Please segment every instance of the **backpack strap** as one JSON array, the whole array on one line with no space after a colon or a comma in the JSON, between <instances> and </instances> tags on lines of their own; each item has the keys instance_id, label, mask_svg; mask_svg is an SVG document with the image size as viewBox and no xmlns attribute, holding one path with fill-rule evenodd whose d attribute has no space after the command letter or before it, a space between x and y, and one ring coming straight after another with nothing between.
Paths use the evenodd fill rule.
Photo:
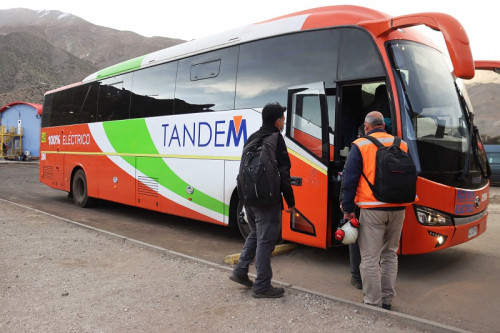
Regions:
<instances>
[{"instance_id":1,"label":"backpack strap","mask_svg":"<svg viewBox=\"0 0 500 333\"><path fill-rule=\"evenodd\" d=\"M369 135L366 135L362 137L365 138L369 140L373 143L379 148L381 148L385 146L377 139Z\"/></svg>"},{"instance_id":2,"label":"backpack strap","mask_svg":"<svg viewBox=\"0 0 500 333\"><path fill-rule=\"evenodd\" d=\"M379 140L369 135L366 135L362 137L365 138L372 142L374 144L379 148L381 148L385 147ZM362 175L366 181L373 193L374 189L374 184L371 184L370 182L364 173L363 171L362 174Z\"/></svg>"},{"instance_id":3,"label":"backpack strap","mask_svg":"<svg viewBox=\"0 0 500 333\"><path fill-rule=\"evenodd\" d=\"M362 174L362 175L365 179L367 183L372 191L373 193L374 189L374 184L371 184L370 182L364 173L363 171Z\"/></svg>"},{"instance_id":4,"label":"backpack strap","mask_svg":"<svg viewBox=\"0 0 500 333\"><path fill-rule=\"evenodd\" d=\"M384 148L385 146L377 139L369 135L366 135L362 137L365 138L369 140L373 143L379 148ZM394 136L393 145L397 147L399 147L401 142L401 138L400 137ZM374 184L371 184L370 182L364 173L363 171L362 174L369 186L373 193L374 188Z\"/></svg>"},{"instance_id":5,"label":"backpack strap","mask_svg":"<svg viewBox=\"0 0 500 333\"><path fill-rule=\"evenodd\" d=\"M264 141L272 135L273 134L267 134L257 139L255 139L256 141L256 146L258 147L262 147L264 143Z\"/></svg>"},{"instance_id":6,"label":"backpack strap","mask_svg":"<svg viewBox=\"0 0 500 333\"><path fill-rule=\"evenodd\" d=\"M379 148L381 148L385 147L379 140L369 135L366 135L362 137L365 138L369 140L373 143ZM400 137L396 136L394 136L394 139L392 145L399 147L402 140Z\"/></svg>"},{"instance_id":7,"label":"backpack strap","mask_svg":"<svg viewBox=\"0 0 500 333\"><path fill-rule=\"evenodd\" d=\"M393 145L399 147L401 142L402 141L400 137L396 136L394 138Z\"/></svg>"},{"instance_id":8,"label":"backpack strap","mask_svg":"<svg viewBox=\"0 0 500 333\"><path fill-rule=\"evenodd\" d=\"M262 146L264 142L269 142L274 148L275 149L277 148L278 136L281 134L278 132L274 133L273 133L263 136L261 139L261 144Z\"/></svg>"}]
</instances>

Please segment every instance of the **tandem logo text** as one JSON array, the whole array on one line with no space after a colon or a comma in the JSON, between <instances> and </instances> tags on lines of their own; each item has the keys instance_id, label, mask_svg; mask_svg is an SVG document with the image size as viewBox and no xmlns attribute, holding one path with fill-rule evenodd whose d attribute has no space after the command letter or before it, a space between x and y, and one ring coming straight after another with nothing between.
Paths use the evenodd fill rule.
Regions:
<instances>
[{"instance_id":1,"label":"tandem logo text","mask_svg":"<svg viewBox=\"0 0 500 333\"><path fill-rule=\"evenodd\" d=\"M247 139L247 127L246 120L241 116L233 116L233 120L219 120L211 122L205 121L195 122L188 124L181 124L177 123L173 124L167 123L160 124L163 128L163 147L184 147L188 146L199 147L221 147L238 146L242 138L244 143Z\"/></svg>"}]
</instances>

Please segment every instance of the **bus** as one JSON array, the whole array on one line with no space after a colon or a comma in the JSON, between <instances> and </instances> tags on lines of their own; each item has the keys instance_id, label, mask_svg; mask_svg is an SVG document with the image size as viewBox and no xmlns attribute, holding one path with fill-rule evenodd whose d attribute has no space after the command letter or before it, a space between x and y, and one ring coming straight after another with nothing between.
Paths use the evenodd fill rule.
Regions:
<instances>
[{"instance_id":1,"label":"bus","mask_svg":"<svg viewBox=\"0 0 500 333\"><path fill-rule=\"evenodd\" d=\"M249 135L260 127L262 106L272 101L287 106L285 138L292 164L291 175L296 201L295 212L282 214L282 239L319 248L328 248L337 245L333 235L342 216L339 207L339 181L351 143L365 114L375 108L384 114L388 131L406 140L419 173L417 186L418 204L407 207L399 253L404 254L427 253L470 241L486 231L489 199L488 161L471 117L471 108L456 80L473 78L475 71L467 34L457 20L443 13L423 13L392 17L372 9L345 5L310 9L242 27L209 37L191 41L126 61L91 74L80 82L47 92L44 97L41 140L40 181L53 188L68 192L77 206L86 207L101 199L226 226L238 226L244 236L249 231L242 217L244 210L236 192L236 180L242 148ZM442 32L446 45L442 50L430 40L420 25Z\"/></svg>"}]
</instances>

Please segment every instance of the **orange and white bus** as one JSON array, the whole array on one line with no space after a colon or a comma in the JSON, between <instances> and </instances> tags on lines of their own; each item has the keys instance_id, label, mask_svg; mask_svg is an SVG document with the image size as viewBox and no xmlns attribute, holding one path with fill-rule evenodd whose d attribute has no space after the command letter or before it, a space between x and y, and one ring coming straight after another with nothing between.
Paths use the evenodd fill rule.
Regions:
<instances>
[{"instance_id":1,"label":"orange and white bus","mask_svg":"<svg viewBox=\"0 0 500 333\"><path fill-rule=\"evenodd\" d=\"M326 249L335 245L333 235L340 219L338 174L342 171L351 142L366 112L375 108L384 113L390 133L400 136L406 141L419 173L417 191L420 201L407 209L400 249L401 254L425 253L467 242L485 232L489 199L488 162L471 118L471 109L455 81L474 76L474 65L467 35L457 20L445 14L428 13L391 17L374 10L353 6L332 6L298 12L168 48L109 67L87 77L81 82L45 93L43 108L41 146L40 181L51 187L69 192L77 206L86 207L98 198L222 225L239 225L244 235L246 227L237 221L242 208L236 193L236 178L243 145L248 136L261 126L261 109L267 102L277 102L287 106L285 138L292 162L291 174L296 201L295 214L282 213L282 239ZM419 25L441 31L447 44L445 52L430 43L426 32Z\"/></svg>"}]
</instances>

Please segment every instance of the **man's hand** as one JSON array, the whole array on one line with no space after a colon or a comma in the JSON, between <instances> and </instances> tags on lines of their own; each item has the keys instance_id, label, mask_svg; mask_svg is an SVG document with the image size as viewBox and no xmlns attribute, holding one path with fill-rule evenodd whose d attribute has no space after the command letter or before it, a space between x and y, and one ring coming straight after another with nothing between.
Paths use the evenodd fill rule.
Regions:
<instances>
[{"instance_id":1,"label":"man's hand","mask_svg":"<svg viewBox=\"0 0 500 333\"><path fill-rule=\"evenodd\" d=\"M294 209L294 206L291 206L293 207L289 207L288 209L285 209L285 212L289 213L293 213Z\"/></svg>"},{"instance_id":2,"label":"man's hand","mask_svg":"<svg viewBox=\"0 0 500 333\"><path fill-rule=\"evenodd\" d=\"M350 220L355 217L355 213L354 212L348 213L344 212L344 219L346 220Z\"/></svg>"}]
</instances>

